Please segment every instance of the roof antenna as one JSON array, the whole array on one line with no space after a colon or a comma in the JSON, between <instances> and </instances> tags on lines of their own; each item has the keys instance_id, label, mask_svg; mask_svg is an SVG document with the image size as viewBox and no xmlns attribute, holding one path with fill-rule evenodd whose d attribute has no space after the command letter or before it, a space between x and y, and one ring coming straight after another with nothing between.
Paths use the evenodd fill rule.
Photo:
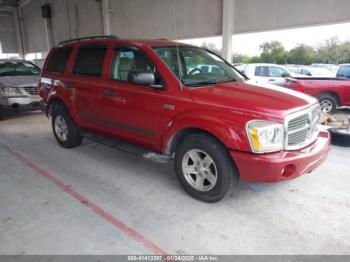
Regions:
<instances>
[{"instance_id":1,"label":"roof antenna","mask_svg":"<svg viewBox=\"0 0 350 262\"><path fill-rule=\"evenodd\" d=\"M179 75L180 90L182 91L183 88L181 76L182 68L179 51L178 35L177 32L176 16L176 12L175 3L173 5L173 18L175 33L175 38L176 44L178 65Z\"/></svg>"}]
</instances>

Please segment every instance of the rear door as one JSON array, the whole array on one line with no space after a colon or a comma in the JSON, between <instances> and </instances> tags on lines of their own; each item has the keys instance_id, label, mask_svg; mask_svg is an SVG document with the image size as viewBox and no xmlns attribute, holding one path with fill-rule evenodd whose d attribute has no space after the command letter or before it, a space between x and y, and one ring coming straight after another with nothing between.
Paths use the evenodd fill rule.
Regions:
<instances>
[{"instance_id":1,"label":"rear door","mask_svg":"<svg viewBox=\"0 0 350 262\"><path fill-rule=\"evenodd\" d=\"M84 127L99 130L103 130L107 132L106 128L101 126L100 120L103 115L102 108L100 104L100 100L103 88L103 77L105 56L107 52L108 46L103 44L86 44L79 47L76 53L76 56L72 67L72 71L65 82L66 89L74 90L72 94L77 112L80 118L83 122Z\"/></svg>"},{"instance_id":2,"label":"rear door","mask_svg":"<svg viewBox=\"0 0 350 262\"><path fill-rule=\"evenodd\" d=\"M264 83L269 81L268 80L267 78L269 74L268 67L266 66L256 66L254 70L254 79L258 80L256 81Z\"/></svg>"}]
</instances>

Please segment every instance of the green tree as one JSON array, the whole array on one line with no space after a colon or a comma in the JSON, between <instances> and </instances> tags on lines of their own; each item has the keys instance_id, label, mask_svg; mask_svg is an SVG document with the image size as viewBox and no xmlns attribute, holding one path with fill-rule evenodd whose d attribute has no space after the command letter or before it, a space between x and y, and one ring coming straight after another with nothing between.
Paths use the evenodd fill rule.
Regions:
<instances>
[{"instance_id":1,"label":"green tree","mask_svg":"<svg viewBox=\"0 0 350 262\"><path fill-rule=\"evenodd\" d=\"M334 64L338 64L342 59L343 54L342 53L341 48L341 44L338 38L337 37L333 37L333 38L327 40L319 47L317 51L318 53L320 62Z\"/></svg>"},{"instance_id":2,"label":"green tree","mask_svg":"<svg viewBox=\"0 0 350 262\"><path fill-rule=\"evenodd\" d=\"M313 47L303 44L301 44L297 46L289 51L289 56L288 63L293 64L295 64L308 65L318 61L316 61L317 54Z\"/></svg>"},{"instance_id":3,"label":"green tree","mask_svg":"<svg viewBox=\"0 0 350 262\"><path fill-rule=\"evenodd\" d=\"M350 63L350 43L349 41L345 41L347 42L342 43L340 47L339 54L340 52L340 57L341 57L339 61L339 63Z\"/></svg>"},{"instance_id":4,"label":"green tree","mask_svg":"<svg viewBox=\"0 0 350 262\"><path fill-rule=\"evenodd\" d=\"M260 57L262 62L269 63L274 63L281 64L288 63L288 53L285 49L281 42L277 41L273 41L269 42L266 42L260 45L261 54Z\"/></svg>"},{"instance_id":5,"label":"green tree","mask_svg":"<svg viewBox=\"0 0 350 262\"><path fill-rule=\"evenodd\" d=\"M232 63L242 63L246 64L247 63L251 63L251 59L252 59L250 56L241 54L233 54L232 59Z\"/></svg>"}]
</instances>

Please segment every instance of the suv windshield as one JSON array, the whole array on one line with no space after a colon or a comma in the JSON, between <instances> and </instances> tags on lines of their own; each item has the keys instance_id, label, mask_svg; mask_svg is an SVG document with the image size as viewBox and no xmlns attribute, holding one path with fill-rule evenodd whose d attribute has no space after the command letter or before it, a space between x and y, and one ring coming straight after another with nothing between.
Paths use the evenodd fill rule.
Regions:
<instances>
[{"instance_id":1,"label":"suv windshield","mask_svg":"<svg viewBox=\"0 0 350 262\"><path fill-rule=\"evenodd\" d=\"M221 58L213 53L201 48L178 46L165 47L153 47L153 49L162 59L176 76L182 81L184 85L191 87L199 86L232 81L241 80L245 78L241 74L225 61Z\"/></svg>"},{"instance_id":2,"label":"suv windshield","mask_svg":"<svg viewBox=\"0 0 350 262\"><path fill-rule=\"evenodd\" d=\"M8 76L29 75L36 75L40 74L40 68L29 62L19 61L0 61L0 76Z\"/></svg>"}]
</instances>

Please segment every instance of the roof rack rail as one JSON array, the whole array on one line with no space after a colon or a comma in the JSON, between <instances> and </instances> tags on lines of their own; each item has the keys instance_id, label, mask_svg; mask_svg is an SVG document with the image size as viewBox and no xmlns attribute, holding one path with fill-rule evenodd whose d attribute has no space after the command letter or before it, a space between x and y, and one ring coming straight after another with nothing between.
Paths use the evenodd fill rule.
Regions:
<instances>
[{"instance_id":1,"label":"roof rack rail","mask_svg":"<svg viewBox=\"0 0 350 262\"><path fill-rule=\"evenodd\" d=\"M59 45L67 44L68 43L81 40L98 39L120 39L117 36L113 35L99 35L97 36L90 36L77 38L66 40L59 42Z\"/></svg>"}]
</instances>

